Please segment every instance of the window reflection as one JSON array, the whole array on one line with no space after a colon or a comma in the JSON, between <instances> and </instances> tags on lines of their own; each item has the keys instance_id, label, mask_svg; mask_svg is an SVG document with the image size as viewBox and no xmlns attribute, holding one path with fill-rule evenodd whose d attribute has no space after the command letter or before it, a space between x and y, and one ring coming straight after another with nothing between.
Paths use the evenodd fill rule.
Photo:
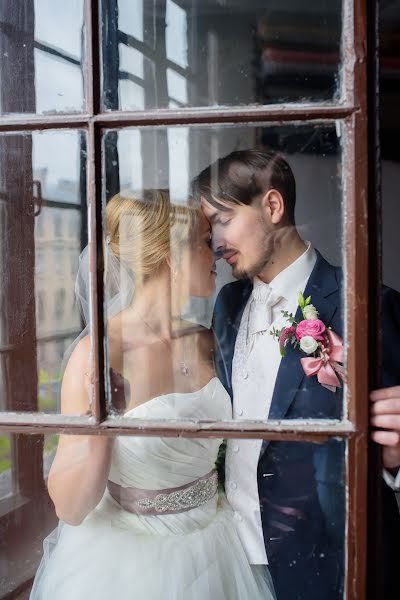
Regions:
<instances>
[{"instance_id":1,"label":"window reflection","mask_svg":"<svg viewBox=\"0 0 400 600\"><path fill-rule=\"evenodd\" d=\"M166 32L166 51L167 59L184 68L188 67L188 41L187 36L188 32L187 15L187 11L175 1L167 0L166 5L166 23L167 27Z\"/></svg>"},{"instance_id":2,"label":"window reflection","mask_svg":"<svg viewBox=\"0 0 400 600\"><path fill-rule=\"evenodd\" d=\"M212 327L217 336L215 346L217 374L233 397L234 418L239 420L297 418L341 418L343 409L343 331L341 274L342 256L342 206L340 168L339 124L325 126L250 126L184 127L128 129L106 133L104 158L107 177L105 234L107 239L106 254L122 270L116 280L111 268L106 276L107 306L113 312L108 314L110 369L123 379L116 389L120 406L121 394L127 410L135 406L131 388L151 391L154 382L165 375L154 373L155 357L138 355L132 364L142 361L140 385L135 371L129 368L131 347L136 347L135 335L143 326L121 327L121 320L140 317L144 322L152 299L148 297L143 308L141 299L152 286L159 291L154 296L171 298L171 306L166 302L165 313L170 315L172 335L181 329L190 333L183 350L192 365L200 359L193 343L192 326L202 326L206 332ZM272 230L257 238L256 223L246 220L242 227L237 225L241 218L234 216L231 229L228 205L226 222L203 205L196 214L208 217L215 259L216 281L213 290L181 288L187 272L178 270L168 289L156 288L161 282L158 270L168 272L162 231L171 229L171 245L176 236L174 220L160 222L165 201L173 212L203 199L216 203L212 210L218 209L218 194L226 187L228 195L238 193L232 181L227 183L222 166L214 162L238 147L255 155L270 156L272 166L284 154L283 168L293 171L293 203L296 197L295 226L291 221L280 231L285 232L285 240L278 243ZM251 351L248 338L239 349L240 330L251 317L247 304L252 302L256 278L246 270L256 254L266 244L281 248L278 253L291 247L297 258L284 263L292 275L274 274L282 280L280 294L267 327L263 355L245 369ZM286 310L297 319L319 319L322 337L326 336L327 354L314 373L305 370L311 358L320 359L318 341L315 350L305 349L293 338L288 345L288 356L281 360L278 340L269 335L290 325L289 316L281 313ZM251 377L258 377L259 383L253 391L258 400L246 409L235 404L235 385L238 393L238 375L249 391ZM277 367L276 382L267 394L268 385L261 377L265 355ZM242 267L238 268L228 255L222 260L219 248L238 247ZM202 266L193 259L201 254L193 250L189 276L203 282ZM115 309L122 295L110 296L107 279L122 286L126 285L124 302ZM157 253L159 264L150 272L146 269L148 253ZM155 324L141 337L144 347L150 339L157 345L153 330L160 330ZM299 307L299 291L305 292L304 300L310 296L302 317ZM182 238L189 249L193 243L193 233L189 227ZM205 168L210 179L199 184L196 178ZM169 355L163 346L163 368L167 373ZM107 387L112 405L113 386L107 372ZM328 355L331 361L327 367L330 375L321 383ZM144 269L147 279L137 284L137 276ZM290 188L279 189L288 202ZM119 248L131 247L130 255L125 257ZM146 225L153 222L150 243ZM261 176L259 171L248 176L250 181ZM155 311L148 315L151 322L158 320ZM332 352L336 340L339 347L334 360ZM312 355L306 363L301 361L307 351ZM179 391L171 384L164 393ZM246 172L247 166L238 159L239 168ZM340 338L335 338L326 327L331 327ZM235 375L235 360L242 368ZM229 296L231 308L222 306ZM139 255L131 262L135 247ZM249 247L258 239L256 250ZM250 188L243 197L252 197ZM236 280L234 287L224 286ZM270 190L266 181L264 193ZM158 206L160 214L152 213ZM169 269L174 272L173 259ZM135 223L135 233L129 229ZM144 220L140 226L139 213Z\"/></svg>"},{"instance_id":3,"label":"window reflection","mask_svg":"<svg viewBox=\"0 0 400 600\"><path fill-rule=\"evenodd\" d=\"M206 586L201 597L214 598L217 589L219 599L270 599L270 578L266 587L264 575L270 571L278 598L306 599L312 597L335 599L343 597L345 505L345 442L336 440L321 444L298 442L271 442L259 440L228 440L228 451L220 439L169 438L122 436L114 439L111 463L102 474L101 491L81 523L68 524L67 508L62 509L55 491L53 470L62 451L63 436L9 436L2 434L0 438L0 518L2 529L0 555L4 557L0 578L2 593L28 592L43 556L42 566L36 581L35 594L41 589L44 567L49 591L57 590L53 597L64 598L91 589L98 578L98 564L104 564L101 590L126 592L126 563L118 552L110 552L110 548L121 549L130 566L129 589L155 590L154 599L173 591L172 597L179 597L187 585L200 586L206 573ZM68 459L58 474L60 486L68 496L71 466L82 465L82 448L89 440L84 436L67 437L73 441ZM218 492L215 485L203 487L200 495L194 491L185 507L165 506L172 491L177 502L183 490L189 489L203 478L216 477L214 469L218 471ZM261 448L260 459L249 468L237 462L253 444ZM163 490L164 510L158 512L149 506L156 490ZM205 410L215 410L217 397L207 399L203 394L197 405ZM90 555L82 549L82 536L90 535L93 545ZM134 508L137 493L149 501L148 508ZM77 507L82 499L75 489L69 506ZM169 569L171 559L182 567L170 578ZM55 508L65 516L56 536L57 519ZM128 496L117 495L121 481ZM254 563L257 546L264 556ZM166 403L161 399L156 402L160 408ZM65 577L66 563L72 569ZM136 511L149 513L145 518ZM218 396L219 411L223 404ZM193 411L196 402L190 401ZM258 565L250 571L249 565Z\"/></svg>"},{"instance_id":4,"label":"window reflection","mask_svg":"<svg viewBox=\"0 0 400 600\"><path fill-rule=\"evenodd\" d=\"M83 82L84 6L83 0L73 0L67 3L55 3L48 0L36 0L29 2L22 0L5 0L0 6L0 19L2 26L0 33L0 74L1 80L0 113L16 113L35 112L39 113L74 112L83 110L84 98Z\"/></svg>"},{"instance_id":5,"label":"window reflection","mask_svg":"<svg viewBox=\"0 0 400 600\"><path fill-rule=\"evenodd\" d=\"M0 433L0 521L2 533L0 548L1 563L0 570L0 594L2 598L12 595L17 598L28 597L31 584L43 546L42 539L56 525L56 518L46 490L46 483L50 466L54 458L57 436L46 436L44 440L40 435L18 435Z\"/></svg>"},{"instance_id":6,"label":"window reflection","mask_svg":"<svg viewBox=\"0 0 400 600\"><path fill-rule=\"evenodd\" d=\"M0 137L0 167L2 186L0 201L4 231L0 252L0 266L3 282L1 299L2 307L0 323L1 410L37 410L56 413L59 409L59 391L63 368L64 353L82 330L82 322L74 291L76 271L82 244L86 243L85 190L85 137L79 132L49 132L43 133L4 135ZM18 378L22 372L27 379L29 388ZM24 389L32 390L27 399ZM60 153L61 146L66 152Z\"/></svg>"},{"instance_id":7,"label":"window reflection","mask_svg":"<svg viewBox=\"0 0 400 600\"><path fill-rule=\"evenodd\" d=\"M104 104L106 109L123 110L194 106L264 104L286 101L329 100L340 96L340 74L341 0L319 2L318 6L290 0L263 2L253 0L247 4L214 0L198 2L176 1L156 2L119 0L117 4L107 3L108 19L103 31ZM110 43L117 38L118 46Z\"/></svg>"},{"instance_id":8,"label":"window reflection","mask_svg":"<svg viewBox=\"0 0 400 600\"><path fill-rule=\"evenodd\" d=\"M12 462L12 435L2 432L0 435L0 500L12 494L14 490L14 481L13 481L11 468Z\"/></svg>"}]
</instances>

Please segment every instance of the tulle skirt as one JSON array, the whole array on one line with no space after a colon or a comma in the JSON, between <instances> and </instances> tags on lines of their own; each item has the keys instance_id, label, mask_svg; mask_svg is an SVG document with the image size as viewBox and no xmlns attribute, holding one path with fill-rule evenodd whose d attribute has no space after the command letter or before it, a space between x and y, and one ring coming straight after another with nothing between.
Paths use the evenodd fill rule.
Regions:
<instances>
[{"instance_id":1,"label":"tulle skirt","mask_svg":"<svg viewBox=\"0 0 400 600\"><path fill-rule=\"evenodd\" d=\"M107 492L98 506L79 526L72 526L62 523L44 540L44 554L33 584L30 600L150 600L275 600L272 585L266 568L251 569L235 528L232 511L224 501L217 502L215 498L203 506L180 514L148 517L133 515L122 509Z\"/></svg>"}]
</instances>

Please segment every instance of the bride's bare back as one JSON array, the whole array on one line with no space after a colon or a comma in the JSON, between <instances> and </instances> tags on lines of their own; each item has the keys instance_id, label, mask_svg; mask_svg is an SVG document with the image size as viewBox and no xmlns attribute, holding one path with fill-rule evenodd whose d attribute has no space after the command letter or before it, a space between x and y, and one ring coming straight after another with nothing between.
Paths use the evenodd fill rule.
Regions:
<instances>
[{"instance_id":1,"label":"bride's bare back","mask_svg":"<svg viewBox=\"0 0 400 600\"><path fill-rule=\"evenodd\" d=\"M122 375L125 382L125 408L129 410L156 397L172 393L189 393L202 388L215 376L213 337L211 331L187 322L180 322L177 328L168 341L159 338L142 323L134 320L129 324L124 323L123 313L110 321L108 331L108 343L110 367L113 371Z\"/></svg>"},{"instance_id":2,"label":"bride's bare back","mask_svg":"<svg viewBox=\"0 0 400 600\"><path fill-rule=\"evenodd\" d=\"M108 243L108 256L116 259L105 264L110 277L113 263L117 267L111 281L119 291L132 280L117 282L122 273L118 265L123 265L126 272L133 274L134 288L130 297L130 305L107 322L108 357L111 370L112 395L118 394L118 411L122 413L159 396L175 392L180 393L192 392L203 388L214 376L212 335L208 330L200 328L193 330L193 326L173 317L180 314L190 296L209 298L215 291L215 259L210 242L210 225L200 211L170 202L168 192L164 190L146 190L141 198L117 194L106 206L106 224ZM113 443L112 438L105 435L77 436L62 435L48 479L49 492L60 518L70 524L79 524L98 503L104 492L109 470ZM61 396L61 410L62 414L77 415L90 413L94 374L92 370L90 340L85 336L77 345L68 362L63 378Z\"/></svg>"}]
</instances>

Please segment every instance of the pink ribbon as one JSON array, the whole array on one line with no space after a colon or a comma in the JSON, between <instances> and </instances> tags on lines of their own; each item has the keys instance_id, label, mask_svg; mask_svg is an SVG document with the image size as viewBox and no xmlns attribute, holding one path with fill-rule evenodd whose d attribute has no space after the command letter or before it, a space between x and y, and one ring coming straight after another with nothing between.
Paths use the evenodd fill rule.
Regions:
<instances>
[{"instance_id":1,"label":"pink ribbon","mask_svg":"<svg viewBox=\"0 0 400 600\"><path fill-rule=\"evenodd\" d=\"M306 357L301 359L301 363L305 374L309 377L316 375L320 384L331 391L335 392L337 387L342 387L336 373L338 373L343 379L344 375L344 367L338 363L343 363L343 343L341 338L334 331L327 330L326 335L327 345L323 351L323 357Z\"/></svg>"}]
</instances>

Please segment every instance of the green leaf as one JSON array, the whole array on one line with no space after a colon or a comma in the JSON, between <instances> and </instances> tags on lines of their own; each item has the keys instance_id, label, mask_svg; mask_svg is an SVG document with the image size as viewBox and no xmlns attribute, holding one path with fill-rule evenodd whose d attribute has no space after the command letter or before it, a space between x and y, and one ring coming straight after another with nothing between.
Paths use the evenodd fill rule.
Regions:
<instances>
[{"instance_id":1,"label":"green leaf","mask_svg":"<svg viewBox=\"0 0 400 600\"><path fill-rule=\"evenodd\" d=\"M305 304L306 306L310 304L311 302L311 294L310 297L309 295L305 301Z\"/></svg>"},{"instance_id":2,"label":"green leaf","mask_svg":"<svg viewBox=\"0 0 400 600\"><path fill-rule=\"evenodd\" d=\"M299 292L298 299L298 304L301 309L303 309L305 305L305 302L304 297L302 292Z\"/></svg>"}]
</instances>

